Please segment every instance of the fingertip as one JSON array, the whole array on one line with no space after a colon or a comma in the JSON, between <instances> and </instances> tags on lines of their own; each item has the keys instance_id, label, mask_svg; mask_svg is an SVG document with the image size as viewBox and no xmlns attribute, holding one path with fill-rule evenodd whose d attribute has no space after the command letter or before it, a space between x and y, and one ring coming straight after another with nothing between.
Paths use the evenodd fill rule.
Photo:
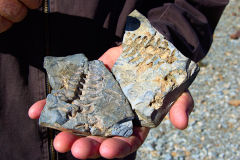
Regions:
<instances>
[{"instance_id":1,"label":"fingertip","mask_svg":"<svg viewBox=\"0 0 240 160\"><path fill-rule=\"evenodd\" d=\"M187 128L188 124L188 112L193 108L194 104L193 100L189 92L184 92L178 99L174 104L171 109L169 114L170 120L175 127L181 130Z\"/></svg>"},{"instance_id":2,"label":"fingertip","mask_svg":"<svg viewBox=\"0 0 240 160\"><path fill-rule=\"evenodd\" d=\"M111 69L114 65L119 56L121 55L122 51L122 47L121 45L116 47L111 48L104 53L98 60L102 61L109 70L111 70Z\"/></svg>"},{"instance_id":3,"label":"fingertip","mask_svg":"<svg viewBox=\"0 0 240 160\"><path fill-rule=\"evenodd\" d=\"M40 116L41 112L43 108L46 103L46 100L45 99L43 100L38 101L31 106L28 111L28 116L32 119L38 119Z\"/></svg>"},{"instance_id":4,"label":"fingertip","mask_svg":"<svg viewBox=\"0 0 240 160\"><path fill-rule=\"evenodd\" d=\"M106 140L101 144L99 151L102 157L109 159L118 158L122 158L126 156L131 153L131 146L126 142L120 139L110 138Z\"/></svg>"},{"instance_id":5,"label":"fingertip","mask_svg":"<svg viewBox=\"0 0 240 160\"><path fill-rule=\"evenodd\" d=\"M62 132L58 134L54 139L53 143L54 147L58 152L63 153L70 151L73 143L79 138L78 136L71 134L73 133L67 132Z\"/></svg>"},{"instance_id":6,"label":"fingertip","mask_svg":"<svg viewBox=\"0 0 240 160\"><path fill-rule=\"evenodd\" d=\"M76 158L80 159L84 159L91 158L99 157L99 151L100 143L99 143L96 141L92 139L85 137L87 138L81 138L74 142L71 148L72 155Z\"/></svg>"},{"instance_id":7,"label":"fingertip","mask_svg":"<svg viewBox=\"0 0 240 160\"><path fill-rule=\"evenodd\" d=\"M187 128L188 124L188 114L187 116L186 112L178 113L174 113L174 111L172 112L170 112L170 119L172 123L174 126L175 127L178 129L183 130Z\"/></svg>"}]
</instances>

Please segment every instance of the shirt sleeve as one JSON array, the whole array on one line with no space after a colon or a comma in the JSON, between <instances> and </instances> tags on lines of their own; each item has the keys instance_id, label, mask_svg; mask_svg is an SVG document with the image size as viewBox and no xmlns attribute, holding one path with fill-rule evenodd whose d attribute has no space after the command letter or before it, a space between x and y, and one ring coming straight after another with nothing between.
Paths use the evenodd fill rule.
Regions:
<instances>
[{"instance_id":1,"label":"shirt sleeve","mask_svg":"<svg viewBox=\"0 0 240 160\"><path fill-rule=\"evenodd\" d=\"M228 4L229 0L169 0L164 3L154 0L147 0L142 3L138 9L143 14L148 18L152 25L170 41L186 56L196 62L200 61L207 53L211 45L212 41L213 33L215 28L226 5Z\"/></svg>"}]
</instances>

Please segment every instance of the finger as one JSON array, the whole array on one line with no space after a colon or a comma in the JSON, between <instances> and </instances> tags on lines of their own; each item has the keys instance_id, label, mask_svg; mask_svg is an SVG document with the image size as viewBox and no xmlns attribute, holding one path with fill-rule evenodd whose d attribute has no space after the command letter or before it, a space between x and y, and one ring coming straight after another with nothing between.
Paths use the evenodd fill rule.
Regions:
<instances>
[{"instance_id":1,"label":"finger","mask_svg":"<svg viewBox=\"0 0 240 160\"><path fill-rule=\"evenodd\" d=\"M79 138L81 137L71 134L73 133L67 132L63 132L59 133L54 139L54 142L53 143L54 147L58 152L63 153L70 151L73 144L78 138Z\"/></svg>"},{"instance_id":2,"label":"finger","mask_svg":"<svg viewBox=\"0 0 240 160\"><path fill-rule=\"evenodd\" d=\"M119 47L114 47L106 51L99 59L101 61L110 69L112 68L117 59L120 55L122 52L122 46L117 46Z\"/></svg>"},{"instance_id":3,"label":"finger","mask_svg":"<svg viewBox=\"0 0 240 160\"><path fill-rule=\"evenodd\" d=\"M149 132L150 128L144 127L134 127L133 132L133 136L136 136L141 142L142 144L144 142Z\"/></svg>"},{"instance_id":4,"label":"finger","mask_svg":"<svg viewBox=\"0 0 240 160\"><path fill-rule=\"evenodd\" d=\"M131 149L130 153L135 152L142 144L146 138L149 132L149 128L143 127L134 127L134 131L133 135L127 138L125 137L114 137L112 138L120 139L126 142L130 145ZM126 156L128 155L124 155L124 157Z\"/></svg>"},{"instance_id":5,"label":"finger","mask_svg":"<svg viewBox=\"0 0 240 160\"><path fill-rule=\"evenodd\" d=\"M92 136L90 136L86 137L89 138L97 142L101 145L102 142L107 139L106 137ZM93 159L98 158L100 157L99 149L98 147L98 150L97 154L91 156L88 158L95 158Z\"/></svg>"},{"instance_id":6,"label":"finger","mask_svg":"<svg viewBox=\"0 0 240 160\"><path fill-rule=\"evenodd\" d=\"M85 137L86 138L81 138L75 141L72 146L71 150L72 154L75 158L82 159L92 158L96 158L100 156L99 152L99 148L101 143L100 143L97 141L91 138Z\"/></svg>"},{"instance_id":7,"label":"finger","mask_svg":"<svg viewBox=\"0 0 240 160\"><path fill-rule=\"evenodd\" d=\"M22 20L26 15L27 13L27 9L23 4L16 0L0 0L0 15L4 17L10 21L13 22L18 22Z\"/></svg>"},{"instance_id":8,"label":"finger","mask_svg":"<svg viewBox=\"0 0 240 160\"><path fill-rule=\"evenodd\" d=\"M92 139L98 142L98 143L102 143L103 141L107 139L108 138L96 136L88 136L88 138Z\"/></svg>"},{"instance_id":9,"label":"finger","mask_svg":"<svg viewBox=\"0 0 240 160\"><path fill-rule=\"evenodd\" d=\"M141 145L144 141L148 134L149 130L149 128L143 127L136 127L135 126L133 135L127 138L125 137L114 137L106 140L101 144L100 148L100 152L101 156L102 156L109 159L114 158L121 158L125 157L131 153L137 150Z\"/></svg>"},{"instance_id":10,"label":"finger","mask_svg":"<svg viewBox=\"0 0 240 160\"><path fill-rule=\"evenodd\" d=\"M8 20L1 16L0 17L0 33L4 32L12 26L12 22L8 21Z\"/></svg>"},{"instance_id":11,"label":"finger","mask_svg":"<svg viewBox=\"0 0 240 160\"><path fill-rule=\"evenodd\" d=\"M42 2L42 0L18 0L20 1L26 6L31 9L35 9L39 8Z\"/></svg>"},{"instance_id":12,"label":"finger","mask_svg":"<svg viewBox=\"0 0 240 160\"><path fill-rule=\"evenodd\" d=\"M184 92L178 99L171 108L170 111L170 120L175 127L179 129L185 129L187 127L188 123L188 112L193 108L194 104L192 97L189 92Z\"/></svg>"},{"instance_id":13,"label":"finger","mask_svg":"<svg viewBox=\"0 0 240 160\"><path fill-rule=\"evenodd\" d=\"M32 119L38 119L40 116L41 112L43 108L46 103L46 99L38 101L31 106L28 112L29 117Z\"/></svg>"},{"instance_id":14,"label":"finger","mask_svg":"<svg viewBox=\"0 0 240 160\"><path fill-rule=\"evenodd\" d=\"M104 140L100 147L99 151L102 157L109 159L116 158L121 158L130 153L131 153L131 146L126 142L120 139L114 138L111 138Z\"/></svg>"}]
</instances>

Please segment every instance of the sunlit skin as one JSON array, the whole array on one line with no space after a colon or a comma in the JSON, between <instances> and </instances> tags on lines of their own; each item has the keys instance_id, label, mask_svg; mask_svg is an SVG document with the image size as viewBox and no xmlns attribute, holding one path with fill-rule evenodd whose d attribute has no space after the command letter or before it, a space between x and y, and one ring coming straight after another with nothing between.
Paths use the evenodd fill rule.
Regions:
<instances>
[{"instance_id":1,"label":"sunlit skin","mask_svg":"<svg viewBox=\"0 0 240 160\"><path fill-rule=\"evenodd\" d=\"M116 137L118 136L107 138L95 136L82 137L74 135L68 132L62 132L57 135L54 140L54 146L57 151L63 153L70 151L74 157L79 159L96 158L101 156L109 159L116 158L120 158L124 157L137 150L144 141L148 134L150 128L140 127L134 127L134 131L133 135L127 138L123 137ZM175 127L182 130L186 128L188 124L188 116L192 110L194 105L193 99L188 91L182 94L174 104L171 109L169 114L170 120ZM115 62L122 52L122 47L115 47L110 49L103 54L99 59L110 69L112 68ZM47 100L40 100L31 106L28 113L31 119L38 119L45 104Z\"/></svg>"}]
</instances>

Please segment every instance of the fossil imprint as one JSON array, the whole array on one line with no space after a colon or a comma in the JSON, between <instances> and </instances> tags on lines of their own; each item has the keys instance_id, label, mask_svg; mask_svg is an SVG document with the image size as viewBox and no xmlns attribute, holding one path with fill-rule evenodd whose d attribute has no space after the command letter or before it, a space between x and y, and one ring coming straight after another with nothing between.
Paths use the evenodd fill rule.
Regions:
<instances>
[{"instance_id":1,"label":"fossil imprint","mask_svg":"<svg viewBox=\"0 0 240 160\"><path fill-rule=\"evenodd\" d=\"M83 135L88 135L111 136L115 135L122 136L130 136L132 133L132 120L134 117L133 113L129 104L118 84L111 73L107 69L101 61L88 61L86 57L82 54L76 54L76 55L64 57L46 57L44 64L48 74L50 84L54 90L47 97L47 102L42 113L39 121L40 125L49 127L64 131L70 131L76 134Z\"/></svg>"},{"instance_id":2,"label":"fossil imprint","mask_svg":"<svg viewBox=\"0 0 240 160\"><path fill-rule=\"evenodd\" d=\"M88 61L86 57L82 54L78 54L65 57L45 57L44 66L47 71L50 84L53 90L47 97L47 102L42 113L39 121L40 125L57 129L69 131L79 135L120 136L131 136L133 127L132 120L142 126L151 127L157 127L168 112L175 101L191 84L195 78L199 70L197 64L186 57L181 53L155 29L145 17L135 10L128 17L123 42L123 52L114 65L112 69L112 73L106 69L103 63L99 61Z\"/></svg>"},{"instance_id":3,"label":"fossil imprint","mask_svg":"<svg viewBox=\"0 0 240 160\"><path fill-rule=\"evenodd\" d=\"M125 95L129 101L133 110L136 112L138 120L141 126L152 127L156 127L162 120L168 112L175 101L191 84L195 78L199 70L197 64L186 57L175 47L169 41L165 39L163 35L156 30L144 16L135 10L128 17L122 45L123 47L123 52L117 60L112 69L113 73L120 85Z\"/></svg>"}]
</instances>

